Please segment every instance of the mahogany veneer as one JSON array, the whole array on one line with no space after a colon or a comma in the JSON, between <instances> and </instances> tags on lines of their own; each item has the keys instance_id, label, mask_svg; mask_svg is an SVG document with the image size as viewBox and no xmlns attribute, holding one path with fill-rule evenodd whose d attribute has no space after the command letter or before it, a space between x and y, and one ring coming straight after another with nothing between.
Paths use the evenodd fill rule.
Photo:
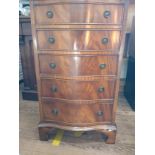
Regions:
<instances>
[{"instance_id":1,"label":"mahogany veneer","mask_svg":"<svg viewBox=\"0 0 155 155\"><path fill-rule=\"evenodd\" d=\"M88 24L95 24L93 23L102 24L122 24L123 15L123 11L124 9L122 5L113 5L109 4L109 5L100 4L96 4L92 3L93 4L83 3L63 3L63 2L55 5L47 4L45 4L34 7L35 19L36 24L40 24L40 25L44 24L48 25L49 24L77 24L81 23ZM111 16L107 19L102 17L105 10L109 10L111 12ZM52 20L46 16L46 15L48 11L51 11L52 13Z\"/></svg>"},{"instance_id":2,"label":"mahogany veneer","mask_svg":"<svg viewBox=\"0 0 155 155\"><path fill-rule=\"evenodd\" d=\"M84 76L91 75L103 75L116 76L117 70L118 56L114 56L96 55L68 55L70 56L64 55L59 55L41 54L43 55L39 55L40 69L40 74L44 76L49 75L72 76L79 76L86 75Z\"/></svg>"},{"instance_id":3,"label":"mahogany veneer","mask_svg":"<svg viewBox=\"0 0 155 155\"><path fill-rule=\"evenodd\" d=\"M90 50L99 50L114 49L118 49L120 45L119 43L120 39L120 31L113 31L107 30L109 31L99 30L82 30L78 29L80 30L63 30L55 31L57 30L45 31L37 31L38 41L38 48L41 50L71 50L75 51ZM51 42L49 40L50 38L54 40L55 41ZM103 43L104 38L106 42L106 38L107 40L107 42Z\"/></svg>"},{"instance_id":4,"label":"mahogany veneer","mask_svg":"<svg viewBox=\"0 0 155 155\"><path fill-rule=\"evenodd\" d=\"M109 99L114 98L114 92L115 84L115 80L113 79L107 78L109 79L103 79L103 77L95 80L86 81L78 80L71 80L55 79L50 80L52 79L45 80L44 78L41 82L41 86L42 86L41 92L43 97L50 97L67 99L78 100L78 99L85 100L105 99Z\"/></svg>"},{"instance_id":5,"label":"mahogany veneer","mask_svg":"<svg viewBox=\"0 0 155 155\"><path fill-rule=\"evenodd\" d=\"M108 103L107 104L105 103L82 103L80 104L72 103L57 101L46 99L46 100L44 99L42 103L43 103L42 110L43 108L44 118L45 120L54 121L57 123L67 123L72 125L84 126L88 125L88 126L96 124L99 124L103 122L111 122L112 120L112 109L113 105ZM70 110L71 109L73 110Z\"/></svg>"},{"instance_id":6,"label":"mahogany veneer","mask_svg":"<svg viewBox=\"0 0 155 155\"><path fill-rule=\"evenodd\" d=\"M52 128L60 128L65 130L78 131L86 131L95 130L107 135L106 143L110 144L115 143L116 133L117 128L115 122L115 117L117 105L119 86L119 79L122 55L123 52L125 31L124 29L126 16L127 4L124 0L31 0L31 14L32 22L33 42L35 53L35 64L39 96L40 118L40 122L38 126L39 132L40 140L48 140L48 134Z\"/></svg>"}]
</instances>

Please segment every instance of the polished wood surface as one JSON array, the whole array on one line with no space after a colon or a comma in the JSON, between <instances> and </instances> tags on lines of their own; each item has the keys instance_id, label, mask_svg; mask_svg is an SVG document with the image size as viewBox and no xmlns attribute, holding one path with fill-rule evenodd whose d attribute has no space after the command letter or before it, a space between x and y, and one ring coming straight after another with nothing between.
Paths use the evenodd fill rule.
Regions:
<instances>
[{"instance_id":1,"label":"polished wood surface","mask_svg":"<svg viewBox=\"0 0 155 155\"><path fill-rule=\"evenodd\" d=\"M35 58L40 108L40 122L38 127L41 140L48 140L47 133L50 127L56 127L69 130L98 130L107 136L107 143L115 143L116 131L115 116L118 99L119 83L119 79L122 56L123 42L124 38L127 3L122 0L78 0L68 0L64 1L56 0L31 0L31 12L33 35L35 54ZM99 111L100 118L96 115L96 111ZM99 67L102 62L102 69Z\"/></svg>"},{"instance_id":2,"label":"polished wood surface","mask_svg":"<svg viewBox=\"0 0 155 155\"><path fill-rule=\"evenodd\" d=\"M55 4L49 5L43 5L35 6L34 9L35 15L35 20L37 25L60 24L122 24L123 14L123 6L121 5L117 5L91 4L77 4L72 3L68 4L69 3L65 4L59 4L53 5ZM104 12L108 10L112 14L107 18L108 17L104 17ZM48 17L47 13L50 12L48 11L52 12L52 16Z\"/></svg>"},{"instance_id":3,"label":"polished wood surface","mask_svg":"<svg viewBox=\"0 0 155 155\"><path fill-rule=\"evenodd\" d=\"M122 28L122 25L117 25L109 24L111 25L100 24L96 25L96 24L89 25L91 24L88 25L82 24L77 25L79 24L62 25L53 24L55 25L50 24L52 25L36 25L36 29L39 30L55 29L65 29L63 30L70 29L77 29L88 30L92 29L95 30L93 29L98 30L120 30L118 31L122 30L123 26Z\"/></svg>"},{"instance_id":4,"label":"polished wood surface","mask_svg":"<svg viewBox=\"0 0 155 155\"><path fill-rule=\"evenodd\" d=\"M58 123L54 123L50 121L51 122L47 121L41 122L43 121L41 121L38 126L39 133L39 137L41 141L48 141L49 139L49 134L53 129L54 128L60 128L64 130L77 131L90 131L95 129L97 131L104 134L105 137L106 135L105 143L109 144L113 144L115 143L116 135L116 124L112 123L111 124L103 122L102 121L102 125L97 125L97 124L93 126L92 124L91 126L87 125L87 127L83 126L85 127L80 126L82 127L76 127L76 126L74 127L70 125L66 124L68 125L59 125Z\"/></svg>"},{"instance_id":5,"label":"polished wood surface","mask_svg":"<svg viewBox=\"0 0 155 155\"><path fill-rule=\"evenodd\" d=\"M68 123L71 123L75 125L82 126L86 126L87 123L89 125L94 123L96 124L99 122L111 122L112 116L112 104L103 104L99 103L91 104L78 104L63 102L64 103L58 102L54 102L52 99L51 101L47 100L43 100L43 106L44 120L48 121ZM52 111L56 110L55 111L57 110L57 114ZM102 113L101 114L101 115L98 114Z\"/></svg>"},{"instance_id":6,"label":"polished wood surface","mask_svg":"<svg viewBox=\"0 0 155 155\"><path fill-rule=\"evenodd\" d=\"M99 131L104 133L103 134L106 136L106 140L105 143L108 144L115 144L116 134L116 130L108 130L110 131L104 130Z\"/></svg>"},{"instance_id":7,"label":"polished wood surface","mask_svg":"<svg viewBox=\"0 0 155 155\"><path fill-rule=\"evenodd\" d=\"M96 75L115 76L117 72L117 70L118 56L114 56L96 55L97 56L91 55L55 55L45 54L41 54L39 55L40 69L40 74L43 76L47 76L51 75L51 76L55 75L64 76L80 76L84 75L85 76L92 75Z\"/></svg>"},{"instance_id":8,"label":"polished wood surface","mask_svg":"<svg viewBox=\"0 0 155 155\"><path fill-rule=\"evenodd\" d=\"M111 99L114 97L115 81L114 79L104 79L102 78L97 80L91 81L79 81L71 80L53 79L52 80L48 79L49 80L44 79L41 81L42 91L41 93L43 97L50 97L67 99L76 100L86 100L105 99ZM103 88L103 90L99 91L100 88ZM54 89L58 89L56 91L52 90Z\"/></svg>"},{"instance_id":9,"label":"polished wood surface","mask_svg":"<svg viewBox=\"0 0 155 155\"><path fill-rule=\"evenodd\" d=\"M60 0L33 0L33 4L35 7L38 3L38 5L53 4L58 4L62 3L60 4L71 3L69 4L73 3L78 4L83 4L87 3L90 4L88 3L93 4L116 4L114 5L121 4L126 4L124 3L128 1L126 0L62 0L64 1Z\"/></svg>"},{"instance_id":10,"label":"polished wood surface","mask_svg":"<svg viewBox=\"0 0 155 155\"><path fill-rule=\"evenodd\" d=\"M48 30L44 31L37 31L38 41L38 48L41 50L73 50L74 53L74 51L83 50L105 50L109 49L110 50L114 49L118 49L120 45L120 31L115 31L93 30L89 31L83 30L67 30L69 31L63 30L58 30L60 31L52 30ZM104 44L103 42L102 44L102 39L103 39L106 38L108 39L108 42ZM55 39L54 43L50 43L49 40L51 37Z\"/></svg>"}]
</instances>

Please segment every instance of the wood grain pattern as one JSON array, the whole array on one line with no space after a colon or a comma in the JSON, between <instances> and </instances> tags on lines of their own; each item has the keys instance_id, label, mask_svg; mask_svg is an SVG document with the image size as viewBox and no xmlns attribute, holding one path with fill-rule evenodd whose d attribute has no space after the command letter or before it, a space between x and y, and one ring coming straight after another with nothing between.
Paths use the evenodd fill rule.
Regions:
<instances>
[{"instance_id":1,"label":"wood grain pattern","mask_svg":"<svg viewBox=\"0 0 155 155\"><path fill-rule=\"evenodd\" d=\"M71 3L69 4L64 4L48 5L43 5L35 6L34 9L36 17L35 20L36 20L36 24L41 25L60 24L95 24L93 23L100 24L120 24L122 23L123 15L123 6L121 5L106 5L100 4L96 5L92 4L77 4ZM107 11L107 10L111 12L111 15L107 18L104 17L104 12ZM52 18L48 18L47 13L49 11L51 11L53 14Z\"/></svg>"},{"instance_id":2,"label":"wood grain pattern","mask_svg":"<svg viewBox=\"0 0 155 155\"><path fill-rule=\"evenodd\" d=\"M47 100L47 102L50 101L56 102L60 103L58 102L65 103L71 104L69 103L74 104L97 104L95 103L101 104L99 103L104 104L113 104L114 100L115 99L103 99L89 100L72 100L60 98L45 97L42 97L42 100Z\"/></svg>"},{"instance_id":3,"label":"wood grain pattern","mask_svg":"<svg viewBox=\"0 0 155 155\"><path fill-rule=\"evenodd\" d=\"M56 0L32 0L31 5L31 9L33 36L35 51L35 56L37 79L39 87L40 113L40 117L39 130L42 136L46 135L48 128L55 127L71 130L99 130L108 136L107 143L114 143L116 135L115 115L117 104L119 87L119 79L123 45L122 38L124 41L124 29L126 17L124 14L126 11L124 0L107 0L103 1L99 0L68 0L64 1ZM94 71L96 67L102 60L107 61L108 67L104 73L98 70ZM107 118L99 120L94 115L96 109L99 110L103 110ZM110 16L107 18L103 17L104 10L110 10ZM56 63L55 71L48 68L49 63ZM82 128L76 128L73 122L81 123L83 124ZM52 11L52 18L47 18L47 11ZM51 109L53 115L62 114L57 121L57 117L51 115ZM45 104L43 98L49 100L49 98L51 103ZM103 38L108 38L108 42L103 44ZM108 125L106 130L104 124L108 119ZM84 115L81 111L88 112L88 115ZM109 111L105 106L112 106ZM99 126L94 122L100 122ZM72 117L76 114L79 117ZM118 58L119 62L114 61ZM63 123L66 121L71 123ZM88 129L89 122L91 124ZM111 129L112 125L115 129ZM121 46L121 53L119 52ZM61 113L58 112L60 109Z\"/></svg>"},{"instance_id":4,"label":"wood grain pattern","mask_svg":"<svg viewBox=\"0 0 155 155\"><path fill-rule=\"evenodd\" d=\"M35 22L34 18L35 20L35 15L33 10L34 2L35 1L31 0L30 3L31 23L32 33L33 41L34 53L35 67L36 75L37 85L38 97L39 105L40 119L42 119L43 115L42 109L41 98L41 92L40 94L41 90L40 81L39 70L39 66L38 57L37 50L38 52L36 41L36 31Z\"/></svg>"},{"instance_id":5,"label":"wood grain pattern","mask_svg":"<svg viewBox=\"0 0 155 155\"><path fill-rule=\"evenodd\" d=\"M53 4L62 4L62 5L67 3L68 5L68 3L71 4L73 3L78 4L106 4L113 5L124 4L128 1L126 0L103 0L105 1L101 0L62 0L64 1L60 0L33 0L33 4L34 6L38 5Z\"/></svg>"},{"instance_id":6,"label":"wood grain pattern","mask_svg":"<svg viewBox=\"0 0 155 155\"><path fill-rule=\"evenodd\" d=\"M92 31L80 30L67 30L69 31L63 30L49 30L43 31L37 31L38 43L38 48L41 50L71 50L75 51L82 50L99 50L114 49L118 49L120 44L120 31L112 31L96 30ZM55 41L54 43L49 43L48 39L51 37L54 37ZM108 38L108 42L107 44L103 44L102 41L103 38Z\"/></svg>"},{"instance_id":7,"label":"wood grain pattern","mask_svg":"<svg viewBox=\"0 0 155 155\"><path fill-rule=\"evenodd\" d=\"M68 55L70 56L62 55L53 55L45 54L41 54L39 55L40 69L40 74L46 76L52 75L67 76L77 76L100 75L106 75L115 76L117 72L117 66L118 56L113 56L95 55L97 56L91 55ZM51 65L53 65L53 69L52 67Z\"/></svg>"},{"instance_id":8,"label":"wood grain pattern","mask_svg":"<svg viewBox=\"0 0 155 155\"><path fill-rule=\"evenodd\" d=\"M39 54L43 54L58 55L62 55L62 54L67 56L67 55L69 56L74 54L75 55L80 55L78 56L82 55L80 56L85 55L94 55L94 56L98 55L102 55L104 54L106 56L119 56L119 51L115 49L111 50L88 50L82 51L84 50L80 51L66 50L63 51L59 50L51 50L53 51L49 50L41 50L43 51L38 50L37 52L38 56Z\"/></svg>"},{"instance_id":9,"label":"wood grain pattern","mask_svg":"<svg viewBox=\"0 0 155 155\"><path fill-rule=\"evenodd\" d=\"M112 25L107 24L109 25L101 24L97 24L99 25L93 24L86 25L84 24L73 24L65 25L67 24L63 25L59 25L55 24L53 25L36 25L36 30L51 29L65 29L63 30L70 29L78 29L87 30L91 29L100 30L120 30L118 31L122 30L122 25L116 25L110 24Z\"/></svg>"},{"instance_id":10,"label":"wood grain pattern","mask_svg":"<svg viewBox=\"0 0 155 155\"><path fill-rule=\"evenodd\" d=\"M117 128L116 124L115 123L107 122L101 122L90 124L87 123L87 126L83 125L84 126L79 126L80 125L82 124L78 124L78 126L77 126L73 125L75 124L62 122L61 123L57 122L47 121L41 120L39 123L38 127L43 128L50 127L59 128L64 130L77 131L89 131L96 130L100 132L102 132L101 129L108 130L116 130Z\"/></svg>"},{"instance_id":11,"label":"wood grain pattern","mask_svg":"<svg viewBox=\"0 0 155 155\"><path fill-rule=\"evenodd\" d=\"M110 104L103 104L99 103L91 104L71 104L73 103L68 104L67 102L63 103L59 102L56 102L52 100L43 100L42 104L43 104L44 121L49 121L56 122L71 123L77 126L86 126L86 124L89 124L101 122L110 122L112 117L111 118L112 106L114 105ZM52 110L58 110L58 114L53 114ZM98 116L97 112L103 112L103 114L102 116Z\"/></svg>"},{"instance_id":12,"label":"wood grain pattern","mask_svg":"<svg viewBox=\"0 0 155 155\"><path fill-rule=\"evenodd\" d=\"M86 100L105 99L111 99L114 97L115 81L114 79L103 79L102 77L102 79L91 81L79 81L71 80L55 79L49 80L51 79L44 79L41 81L42 91L42 96L45 97L50 97L67 99L74 100ZM103 92L98 92L98 90L100 87L104 87L104 88ZM56 86L56 92L53 92L51 89L55 88Z\"/></svg>"}]
</instances>

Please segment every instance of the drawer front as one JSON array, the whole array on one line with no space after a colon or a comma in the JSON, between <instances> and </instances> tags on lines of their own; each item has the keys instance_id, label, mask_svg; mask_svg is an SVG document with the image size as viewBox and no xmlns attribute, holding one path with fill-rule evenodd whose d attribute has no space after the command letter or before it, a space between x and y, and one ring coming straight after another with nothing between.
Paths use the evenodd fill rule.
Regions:
<instances>
[{"instance_id":1,"label":"drawer front","mask_svg":"<svg viewBox=\"0 0 155 155\"><path fill-rule=\"evenodd\" d=\"M120 31L114 31L106 30L108 31L100 30L61 30L57 31L53 30L54 31L50 31L46 30L48 31L39 31L37 32L38 40L38 46L40 50L71 50L75 51L82 50L112 50L117 49L119 48L120 36Z\"/></svg>"},{"instance_id":2,"label":"drawer front","mask_svg":"<svg viewBox=\"0 0 155 155\"><path fill-rule=\"evenodd\" d=\"M53 121L65 123L72 123L76 124L88 123L106 122L110 122L112 119L112 110L113 104L109 104L103 103L105 104L100 103L88 104L76 104L68 103L57 101L53 101L48 99L44 99L42 103L43 115L44 119L48 121Z\"/></svg>"},{"instance_id":3,"label":"drawer front","mask_svg":"<svg viewBox=\"0 0 155 155\"><path fill-rule=\"evenodd\" d=\"M100 4L96 5L90 4L67 4L63 3L65 4L50 5L36 6L34 8L36 24L40 25L51 24L79 24L77 23L86 24L122 24L123 14L123 12L124 10L122 5L106 5Z\"/></svg>"},{"instance_id":4,"label":"drawer front","mask_svg":"<svg viewBox=\"0 0 155 155\"><path fill-rule=\"evenodd\" d=\"M85 100L104 99L113 99L114 97L115 80L106 78L106 79L101 78L101 79L90 81L84 81L70 80L52 79L53 80L48 79L44 79L41 81L42 91L41 93L43 97L49 97L66 99L73 100Z\"/></svg>"},{"instance_id":5,"label":"drawer front","mask_svg":"<svg viewBox=\"0 0 155 155\"><path fill-rule=\"evenodd\" d=\"M117 71L117 68L118 56L106 56L100 55L96 56L90 55L79 55L81 56L76 55L72 55L68 56L64 55L57 55L41 54L39 55L40 69L40 73L43 75L52 75L69 76L96 75L116 75Z\"/></svg>"}]
</instances>

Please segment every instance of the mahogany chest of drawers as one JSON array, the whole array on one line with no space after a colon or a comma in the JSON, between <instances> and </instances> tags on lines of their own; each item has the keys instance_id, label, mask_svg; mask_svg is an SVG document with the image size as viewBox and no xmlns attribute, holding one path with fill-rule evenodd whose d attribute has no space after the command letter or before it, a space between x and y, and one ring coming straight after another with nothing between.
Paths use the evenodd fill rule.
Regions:
<instances>
[{"instance_id":1,"label":"mahogany chest of drawers","mask_svg":"<svg viewBox=\"0 0 155 155\"><path fill-rule=\"evenodd\" d=\"M39 126L38 124L40 140L48 140L48 134L52 128L60 128L65 130L78 131L86 131L95 130L103 133L106 137L106 143L115 143L116 131L115 117L117 105L119 86L119 79L125 32L125 23L127 6L127 2L120 0L31 0L31 11L32 27L35 61L36 74L39 98L40 116Z\"/></svg>"}]
</instances>

